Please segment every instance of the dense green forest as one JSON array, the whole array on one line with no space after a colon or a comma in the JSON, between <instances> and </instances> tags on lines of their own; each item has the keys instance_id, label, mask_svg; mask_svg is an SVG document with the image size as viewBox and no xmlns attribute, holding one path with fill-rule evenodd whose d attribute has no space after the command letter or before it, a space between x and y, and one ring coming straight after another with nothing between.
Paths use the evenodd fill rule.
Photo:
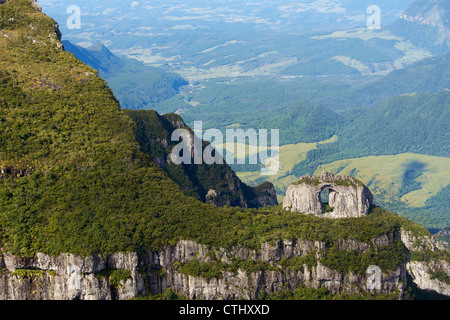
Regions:
<instances>
[{"instance_id":1,"label":"dense green forest","mask_svg":"<svg viewBox=\"0 0 450 320\"><path fill-rule=\"evenodd\" d=\"M401 215L415 222L428 227L430 231L434 232L438 231L444 227L450 225L450 184L449 184L425 202L425 206L421 207L409 207L399 201L380 201L380 198L377 204L383 207L387 207L394 212L401 212Z\"/></svg>"},{"instance_id":2,"label":"dense green forest","mask_svg":"<svg viewBox=\"0 0 450 320\"><path fill-rule=\"evenodd\" d=\"M222 111L214 112L213 110L209 115L200 111L197 114L196 110L185 115L186 121L192 120L201 117L205 128L211 127L221 129L225 132L226 128L237 127L243 129L279 129L280 145L302 142L313 142L325 140L334 135L338 127L344 123L344 119L334 112L317 104L306 101L298 101L290 105L279 105L272 107L252 111L245 110L232 112L235 126L227 126L226 124L232 125L233 120L230 119L230 115ZM216 124L217 127L211 126Z\"/></svg>"}]
</instances>

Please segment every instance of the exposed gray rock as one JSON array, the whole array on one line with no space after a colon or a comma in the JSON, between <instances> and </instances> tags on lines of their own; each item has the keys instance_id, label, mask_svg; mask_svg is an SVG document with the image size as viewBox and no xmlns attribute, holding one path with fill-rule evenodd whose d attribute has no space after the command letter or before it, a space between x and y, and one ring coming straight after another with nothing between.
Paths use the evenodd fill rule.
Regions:
<instances>
[{"instance_id":1,"label":"exposed gray rock","mask_svg":"<svg viewBox=\"0 0 450 320\"><path fill-rule=\"evenodd\" d=\"M335 218L356 217L360 217L368 214L371 205L373 201L373 196L369 189L356 179L351 177L335 175L329 172L325 172L319 177L311 176L307 175L300 178L298 182L290 185L287 190L283 203L283 209L306 214L311 214L322 217ZM320 197L321 192L326 189L329 189L329 200L328 204L330 209L326 211Z\"/></svg>"},{"instance_id":2,"label":"exposed gray rock","mask_svg":"<svg viewBox=\"0 0 450 320\"><path fill-rule=\"evenodd\" d=\"M303 256L313 252L318 260L324 255L326 244L319 241L300 240L296 241L288 240L278 241L272 244L264 243L258 251L239 246L228 249L212 249L192 241L181 240L175 246L167 246L158 251L148 251L141 255L141 259L134 253L118 253L104 257L100 255L85 257L68 254L61 254L56 257L40 253L30 259L20 259L8 253L3 253L0 265L4 270L0 279L0 299L55 299L62 300L81 299L104 300L133 298L147 293L146 288L153 294L163 292L167 289L172 289L191 299L257 299L261 293L268 293L289 289L294 290L300 283L315 288L325 287L333 293L356 293L366 291L367 274L344 273L330 269L319 262L313 267L304 266L303 270L296 271L284 268L279 265L280 260ZM237 273L223 270L221 277L208 279L178 273L178 265L196 259L205 262L211 262L211 252L218 259L228 264L234 259L254 260L266 263L273 267L269 270L261 270L248 274L240 268ZM382 273L382 292L404 292L406 269L403 264L398 270ZM99 272L108 268L131 270L131 278L123 281L119 287L113 287L108 278L98 276ZM359 243L353 242L342 245L351 250L355 248L367 249ZM27 270L32 273L24 276L18 271ZM388 237L385 243L390 243L392 237Z\"/></svg>"},{"instance_id":3,"label":"exposed gray rock","mask_svg":"<svg viewBox=\"0 0 450 320\"><path fill-rule=\"evenodd\" d=\"M273 184L269 182L266 182L252 189L254 192L254 197L247 200L248 207L253 208L258 208L278 205L278 202L275 188Z\"/></svg>"},{"instance_id":4,"label":"exposed gray rock","mask_svg":"<svg viewBox=\"0 0 450 320\"><path fill-rule=\"evenodd\" d=\"M446 261L440 260L438 261L410 261L407 265L407 269L418 287L424 290L431 290L443 295L450 296L450 285L444 282L432 277L432 272L440 271L450 276L450 264Z\"/></svg>"},{"instance_id":5,"label":"exposed gray rock","mask_svg":"<svg viewBox=\"0 0 450 320\"><path fill-rule=\"evenodd\" d=\"M50 255L39 253L32 258L22 259L8 253L3 253L1 261L1 265L3 269L0 280L0 299L17 300L75 300L79 299L86 300L97 300L128 299L145 293L143 276L137 272L138 260L136 253L118 253L105 257L94 255L85 258L78 255L66 254L61 254L56 257ZM112 286L108 278L97 276L99 272L108 268L129 270L132 278L124 280L118 288Z\"/></svg>"},{"instance_id":6,"label":"exposed gray rock","mask_svg":"<svg viewBox=\"0 0 450 320\"><path fill-rule=\"evenodd\" d=\"M42 12L42 8L41 7L36 0L31 0L31 3L32 7L41 12Z\"/></svg>"},{"instance_id":7,"label":"exposed gray rock","mask_svg":"<svg viewBox=\"0 0 450 320\"><path fill-rule=\"evenodd\" d=\"M441 259L440 260L432 259L428 261L409 261L407 264L407 269L414 281L418 286L420 288L424 290L431 290L444 295L450 296L450 285L432 276L433 272L439 272L442 274L446 274L450 279L450 264L448 261ZM422 253L428 251L435 252L439 250L446 250L441 243L437 241L431 236L424 236L418 237L412 236L412 232L401 229L401 239L407 248L408 250Z\"/></svg>"},{"instance_id":8,"label":"exposed gray rock","mask_svg":"<svg viewBox=\"0 0 450 320\"><path fill-rule=\"evenodd\" d=\"M222 206L224 205L221 200L216 190L212 189L210 189L207 194L205 202L209 204L211 204L215 206Z\"/></svg>"},{"instance_id":9,"label":"exposed gray rock","mask_svg":"<svg viewBox=\"0 0 450 320\"><path fill-rule=\"evenodd\" d=\"M31 258L23 259L4 252L0 257L0 267L2 271L0 279L0 299L55 299L60 300L87 299L96 300L129 299L150 293L155 294L171 289L190 299L259 299L261 294L267 294L288 289L293 290L300 284L314 288L326 288L332 293L358 294L370 291L367 285L369 274L337 271L330 268L321 263L320 259L326 255L327 243L321 241L285 239L271 243L263 243L257 251L241 245L230 248L213 248L188 240L182 240L171 246L165 246L156 251L148 250L138 255L134 253L116 253L108 256L94 255L86 257L70 254L62 254L55 256L39 253ZM410 273L415 283L422 289L433 290L439 293L450 296L450 285L432 277L430 272L438 270L450 276L450 265L445 261L406 261L398 266L396 270L382 270L380 292L398 294L399 299L408 298L406 291L407 283L406 273ZM408 232L403 230L373 238L369 243L350 239L343 239L334 245L335 249L340 250L362 252L395 244L399 241L403 241L407 247L416 250L438 250L431 239L415 238ZM234 259L249 260L267 264L270 268L258 270L249 273L240 268L236 273L222 269L220 277L207 279L193 276L179 272L179 266L194 259L206 263L216 259L229 265ZM283 260L312 254L318 262L314 265L303 264L302 268L294 270L281 265ZM131 277L121 281L119 286L111 285L109 277L99 276L107 269L129 270Z\"/></svg>"}]
</instances>

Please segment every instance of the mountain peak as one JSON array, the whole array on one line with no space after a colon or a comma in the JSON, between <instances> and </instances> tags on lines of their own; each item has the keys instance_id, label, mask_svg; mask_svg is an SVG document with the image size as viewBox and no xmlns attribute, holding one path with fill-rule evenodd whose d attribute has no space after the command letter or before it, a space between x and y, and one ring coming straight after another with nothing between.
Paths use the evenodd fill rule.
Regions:
<instances>
[{"instance_id":1,"label":"mountain peak","mask_svg":"<svg viewBox=\"0 0 450 320\"><path fill-rule=\"evenodd\" d=\"M95 51L100 51L111 52L100 42L98 41L91 45L92 46L87 47L87 49Z\"/></svg>"}]
</instances>

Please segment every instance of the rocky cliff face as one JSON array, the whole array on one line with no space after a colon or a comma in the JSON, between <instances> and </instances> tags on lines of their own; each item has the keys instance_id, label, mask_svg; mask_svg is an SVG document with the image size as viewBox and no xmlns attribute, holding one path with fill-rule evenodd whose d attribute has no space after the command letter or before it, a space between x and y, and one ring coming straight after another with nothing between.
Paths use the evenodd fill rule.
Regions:
<instances>
[{"instance_id":1,"label":"rocky cliff face","mask_svg":"<svg viewBox=\"0 0 450 320\"><path fill-rule=\"evenodd\" d=\"M450 262L444 259L438 258L436 259L410 260L407 264L407 269L417 286L424 290L430 290L446 296L450 296ZM410 252L417 253L421 255L428 253L446 249L440 246L439 242L437 242L431 237L415 237L411 235L411 232L403 230L401 232L401 239ZM441 277L437 277L440 273Z\"/></svg>"},{"instance_id":2,"label":"rocky cliff face","mask_svg":"<svg viewBox=\"0 0 450 320\"><path fill-rule=\"evenodd\" d=\"M107 257L97 256L84 257L68 254L61 254L56 257L49 255L38 253L34 258L22 259L7 253L3 253L0 263L2 270L0 285L0 298L6 300L97 300L128 299L144 293L144 284L143 277L137 272L138 260L136 253L118 253ZM111 278L101 273L102 270L127 270L127 276L116 286L112 283Z\"/></svg>"},{"instance_id":3,"label":"rocky cliff face","mask_svg":"<svg viewBox=\"0 0 450 320\"><path fill-rule=\"evenodd\" d=\"M332 293L359 294L367 292L389 293L401 299L407 299L408 273L419 288L450 296L450 285L444 281L433 278L432 272L438 270L450 277L450 268L448 262L438 260L426 261L404 261L392 270L381 270L380 287L374 290L369 287L370 273L336 270L321 262L329 248L326 242L306 240L286 240L262 244L259 250L252 250L240 245L229 249L222 248L214 249L191 241L183 240L172 246L166 246L156 251L148 250L140 254L134 253L118 253L107 256L97 255L86 257L69 254L61 254L55 257L50 255L39 253L32 258L22 259L8 253L3 253L0 262L1 273L0 286L0 299L19 300L27 299L86 300L130 299L148 294L162 293L169 288L190 299L257 299L274 292L294 289L301 284L313 288L326 288ZM433 239L425 237L415 238L406 230L377 237L368 242L344 239L334 245L335 249L363 253L373 248L380 250L401 241L410 250L439 250L434 245ZM259 266L248 270L243 266L234 271L223 266L219 274L209 277L194 275L181 268L191 262L228 266L237 260L252 261ZM305 260L292 269L287 262L308 257L316 262L311 263Z\"/></svg>"},{"instance_id":4,"label":"rocky cliff face","mask_svg":"<svg viewBox=\"0 0 450 320\"><path fill-rule=\"evenodd\" d=\"M266 294L286 290L294 290L300 283L313 288L325 287L332 293L347 293L352 294L367 291L367 276L350 272L344 273L329 268L319 262L313 266L308 266L304 264L300 271L279 266L282 259L291 259L297 257L303 257L312 253L318 260L322 257L326 248L326 244L319 241L309 241L305 240L297 241L285 240L270 244L266 243L262 245L259 252L241 247L236 247L229 251L221 249L214 252L215 256L225 263L229 263L234 259L252 260L265 263L272 267L250 273L240 268L237 273L223 270L221 278L206 279L178 273L175 266L177 261L189 261L194 258L206 262L210 261L210 251L205 247L190 241L181 242L176 246L167 248L160 252L147 254L148 264L162 266L165 271L165 275L149 285L153 292L161 292L169 287L191 299L257 299ZM381 292L397 292L401 295L405 287L406 270L403 265L396 270L382 274L382 287ZM353 242L346 243L348 250L355 249Z\"/></svg>"},{"instance_id":5,"label":"rocky cliff face","mask_svg":"<svg viewBox=\"0 0 450 320\"><path fill-rule=\"evenodd\" d=\"M204 202L219 206L237 206L245 208L257 208L278 205L275 189L272 183L266 182L255 188L248 186L239 179L236 174L225 162L209 164L203 163L195 164L194 159L194 147L192 143L189 147L190 153L190 163L174 164L171 158L171 151L181 141L172 141L172 133L178 129L186 129L189 133L191 142L194 141L194 134L179 115L171 114L160 115L153 110L124 110L136 123L136 134L142 147L159 167L166 171L170 178L176 182L187 195L193 196ZM202 151L210 144L203 140Z\"/></svg>"},{"instance_id":6,"label":"rocky cliff face","mask_svg":"<svg viewBox=\"0 0 450 320\"><path fill-rule=\"evenodd\" d=\"M368 213L373 200L373 196L368 188L364 186L361 182L351 177L334 175L329 172L324 172L321 177L309 176L305 176L301 177L298 183L290 185L287 190L283 203L283 208L292 211L307 214L312 214L317 216L333 218L358 217L364 216ZM320 194L325 189L329 190L328 210L324 208L325 203L322 200Z\"/></svg>"},{"instance_id":7,"label":"rocky cliff face","mask_svg":"<svg viewBox=\"0 0 450 320\"><path fill-rule=\"evenodd\" d=\"M265 294L288 289L293 290L300 284L315 288L325 287L333 293L357 293L367 291L367 274L344 273L328 268L319 262L313 266L304 265L299 271L280 266L280 261L313 254L317 259L324 255L326 244L322 242L301 240L297 241L284 240L272 244L264 243L258 252L239 246L229 250L223 249L211 250L192 241L181 241L173 246L167 246L156 252L146 251L139 260L137 253L119 253L104 257L99 255L84 258L76 255L62 254L56 257L44 254L37 254L34 258L20 259L8 253L3 254L1 264L3 270L0 283L0 299L80 299L93 300L128 299L151 292L160 293L167 289L172 289L190 299L256 299ZM180 265L195 259L202 262L211 262L213 256L224 264L230 263L233 259L254 260L268 267L250 272L240 269L236 272L223 270L221 276L208 279L178 272ZM406 266L402 265L396 270L383 273L381 279L382 286L380 291L388 293L396 292L401 296L406 286ZM353 241L344 241L339 245L347 250L366 250L369 246ZM107 274L118 270L126 271L126 275L117 281ZM388 237L373 240L380 245L388 245L392 240Z\"/></svg>"}]
</instances>

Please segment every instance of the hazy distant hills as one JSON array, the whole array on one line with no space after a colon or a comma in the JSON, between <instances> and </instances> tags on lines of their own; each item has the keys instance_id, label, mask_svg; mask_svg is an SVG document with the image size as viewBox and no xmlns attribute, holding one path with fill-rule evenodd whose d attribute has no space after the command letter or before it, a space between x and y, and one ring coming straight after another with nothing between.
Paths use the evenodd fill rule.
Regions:
<instances>
[{"instance_id":1,"label":"hazy distant hills","mask_svg":"<svg viewBox=\"0 0 450 320\"><path fill-rule=\"evenodd\" d=\"M384 97L397 95L412 92L423 91L430 92L442 90L450 87L450 52L446 54L439 56L424 59L417 62L402 69L393 71L382 79L376 81L358 90L358 94L363 95L368 95L377 96L381 101Z\"/></svg>"},{"instance_id":2,"label":"hazy distant hills","mask_svg":"<svg viewBox=\"0 0 450 320\"><path fill-rule=\"evenodd\" d=\"M95 44L86 48L72 44L71 42L66 40L63 44L66 50L71 52L80 60L98 71L100 76L106 80L123 108L132 109L140 109L147 108L154 103L158 103L171 98L178 94L180 87L188 83L177 74L171 73L155 67L148 66L136 60L117 56L100 43Z\"/></svg>"},{"instance_id":3,"label":"hazy distant hills","mask_svg":"<svg viewBox=\"0 0 450 320\"><path fill-rule=\"evenodd\" d=\"M397 35L405 37L416 45L426 47L433 53L441 54L448 51L450 47L450 2L446 0L418 0L413 3L408 8L395 23L389 26L389 30Z\"/></svg>"},{"instance_id":4,"label":"hazy distant hills","mask_svg":"<svg viewBox=\"0 0 450 320\"><path fill-rule=\"evenodd\" d=\"M402 20L412 20L419 23L424 24L436 26L440 26L448 29L450 25L450 3L445 0L417 0L411 4L402 16Z\"/></svg>"},{"instance_id":5,"label":"hazy distant hills","mask_svg":"<svg viewBox=\"0 0 450 320\"><path fill-rule=\"evenodd\" d=\"M338 96L333 98L318 100L323 104L336 109L346 109L369 108L376 106L390 97L417 92L436 92L450 88L450 52L443 55L423 59L402 69L396 70L383 77L376 80L351 89L346 93L342 93L341 97Z\"/></svg>"},{"instance_id":6,"label":"hazy distant hills","mask_svg":"<svg viewBox=\"0 0 450 320\"><path fill-rule=\"evenodd\" d=\"M196 87L187 93L187 99L197 100L198 95L205 91L210 95L217 94L210 91L212 82L222 83L236 78L259 79L271 79L289 81L295 86L295 79L302 77L314 77L320 79L334 77L336 82L357 81L359 77L382 76L422 59L429 57L437 50L439 54L445 53L441 47L437 48L434 42L443 37L432 30L425 36L433 43L417 43L411 40L419 36L415 30L389 24L395 21L407 22L400 18L402 12L408 12L411 0L376 2L381 11L381 30L369 30L365 24L371 13L366 11L373 2L348 0L334 1L324 1L244 3L240 1L230 1L225 4L220 1L185 2L179 7L175 1L167 1L150 5L137 2L131 5L116 2L97 1L95 7L85 0L77 3L82 12L80 29L67 29L66 22L68 15L62 13L67 1L56 1L48 0L43 3L44 10L59 22L66 38L77 45L81 43L85 46L99 41L115 54L135 59L144 63L177 73ZM158 111L176 111L181 107L177 105L172 109L164 107ZM110 83L114 90L120 83L120 78ZM134 104L140 105L144 103L141 99L135 98ZM435 20L440 21L446 17Z\"/></svg>"}]
</instances>

